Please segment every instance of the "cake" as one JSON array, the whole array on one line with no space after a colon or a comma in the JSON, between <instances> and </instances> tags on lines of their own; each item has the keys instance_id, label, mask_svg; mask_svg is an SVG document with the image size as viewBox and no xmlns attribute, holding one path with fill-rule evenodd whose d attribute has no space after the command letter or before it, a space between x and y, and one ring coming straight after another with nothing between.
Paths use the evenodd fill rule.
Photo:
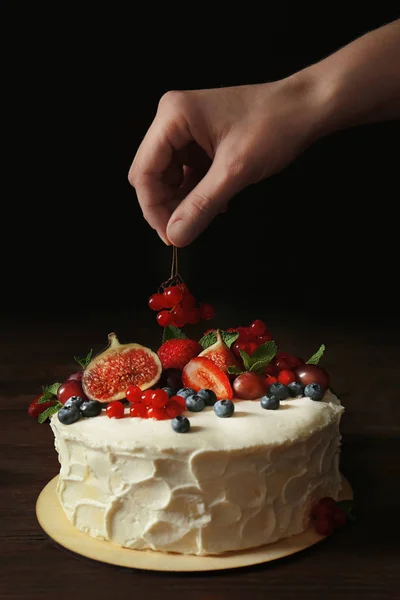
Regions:
<instances>
[{"instance_id":1,"label":"cake","mask_svg":"<svg viewBox=\"0 0 400 600\"><path fill-rule=\"evenodd\" d=\"M273 543L305 531L312 520L319 534L327 534L346 517L336 505L342 486L339 464L341 442L340 421L344 410L339 399L331 390L329 373L319 364L325 349L324 344L307 361L284 352L260 319L245 327L207 330L200 339L193 339L184 332L183 325L215 317L212 305L195 305L186 286L170 282L165 290L150 297L149 306L158 311L157 322L163 327L163 341L156 350L134 342L121 345L115 333L108 334L109 344L103 351L78 360L81 368L63 382L47 386L28 410L41 422L50 421L60 465L56 494L66 517L75 528L90 536L124 548L206 556L246 550Z\"/></svg>"},{"instance_id":2,"label":"cake","mask_svg":"<svg viewBox=\"0 0 400 600\"><path fill-rule=\"evenodd\" d=\"M57 495L67 517L74 526L89 535L126 548L203 555L216 555L230 551L238 551L271 543L304 531L309 525L312 506L322 497L338 498L341 487L339 467L340 436L339 425L343 409L337 397L328 390L321 401L314 401L308 397L289 398L280 402L279 410L265 410L258 400L235 400L235 412L231 418L217 418L212 406L190 415L191 428L188 434L178 434L172 428L169 420L129 418L129 407L124 407L125 419L111 419L104 413L94 418L81 419L69 425L61 424L56 414L50 419L61 467L57 487Z\"/></svg>"}]
</instances>

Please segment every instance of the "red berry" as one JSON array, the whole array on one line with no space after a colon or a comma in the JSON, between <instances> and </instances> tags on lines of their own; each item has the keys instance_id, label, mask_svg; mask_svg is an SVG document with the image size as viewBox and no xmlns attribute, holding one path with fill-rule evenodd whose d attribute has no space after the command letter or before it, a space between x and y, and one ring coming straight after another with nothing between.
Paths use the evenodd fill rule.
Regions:
<instances>
[{"instance_id":1,"label":"red berry","mask_svg":"<svg viewBox=\"0 0 400 600\"><path fill-rule=\"evenodd\" d=\"M288 361L287 360L283 358L280 358L276 360L275 363L278 369L278 371L285 370L290 370L290 366Z\"/></svg>"},{"instance_id":2,"label":"red berry","mask_svg":"<svg viewBox=\"0 0 400 600\"><path fill-rule=\"evenodd\" d=\"M159 312L156 317L157 322L160 326L165 327L172 324L172 320L173 320L172 316L168 311L164 310L160 312Z\"/></svg>"},{"instance_id":3,"label":"red berry","mask_svg":"<svg viewBox=\"0 0 400 600\"><path fill-rule=\"evenodd\" d=\"M212 319L215 315L215 308L212 304L206 303L201 303L200 306L200 315L202 319L208 320Z\"/></svg>"},{"instance_id":4,"label":"red berry","mask_svg":"<svg viewBox=\"0 0 400 600\"><path fill-rule=\"evenodd\" d=\"M130 385L127 389L125 395L127 400L132 403L139 402L141 401L142 391L139 386L135 385Z\"/></svg>"},{"instance_id":5,"label":"red berry","mask_svg":"<svg viewBox=\"0 0 400 600\"><path fill-rule=\"evenodd\" d=\"M247 342L245 346L245 352L249 355L251 355L258 347L258 346L257 342Z\"/></svg>"},{"instance_id":6,"label":"red berry","mask_svg":"<svg viewBox=\"0 0 400 600\"><path fill-rule=\"evenodd\" d=\"M196 301L194 297L184 285L183 290L182 307L183 307L185 311L189 311L193 309L195 307Z\"/></svg>"},{"instance_id":7,"label":"red berry","mask_svg":"<svg viewBox=\"0 0 400 600\"><path fill-rule=\"evenodd\" d=\"M263 396L266 390L264 378L259 374L251 372L246 372L237 376L233 382L233 389L236 397L240 399L249 400L254 400Z\"/></svg>"},{"instance_id":8,"label":"red berry","mask_svg":"<svg viewBox=\"0 0 400 600\"><path fill-rule=\"evenodd\" d=\"M233 353L237 358L241 358L240 351L240 350L245 351L246 351L247 342L240 340L241 341L237 341L232 345L231 349Z\"/></svg>"},{"instance_id":9,"label":"red berry","mask_svg":"<svg viewBox=\"0 0 400 600\"><path fill-rule=\"evenodd\" d=\"M86 400L87 398L84 392L82 387L82 383L80 380L72 379L66 379L57 390L57 397L59 401L63 404L72 396L78 396Z\"/></svg>"},{"instance_id":10,"label":"red berry","mask_svg":"<svg viewBox=\"0 0 400 600\"><path fill-rule=\"evenodd\" d=\"M169 400L171 401L168 404L165 409L167 414L170 419L175 418L175 417L180 415L184 412L185 408L180 403L173 401Z\"/></svg>"},{"instance_id":11,"label":"red berry","mask_svg":"<svg viewBox=\"0 0 400 600\"><path fill-rule=\"evenodd\" d=\"M265 323L261 320L257 319L252 322L250 326L250 331L256 336L261 336L265 333L266 329L266 327Z\"/></svg>"},{"instance_id":12,"label":"red berry","mask_svg":"<svg viewBox=\"0 0 400 600\"><path fill-rule=\"evenodd\" d=\"M278 382L278 378L274 376L269 375L265 380L266 388L268 390L269 385L273 384L271 383L276 383Z\"/></svg>"},{"instance_id":13,"label":"red berry","mask_svg":"<svg viewBox=\"0 0 400 600\"><path fill-rule=\"evenodd\" d=\"M273 376L277 376L279 372L275 364L271 363L265 367L264 372L268 375Z\"/></svg>"},{"instance_id":14,"label":"red berry","mask_svg":"<svg viewBox=\"0 0 400 600\"><path fill-rule=\"evenodd\" d=\"M155 408L161 408L166 406L169 400L169 396L167 392L165 390L161 389L157 389L152 393L151 398L151 406Z\"/></svg>"},{"instance_id":15,"label":"red berry","mask_svg":"<svg viewBox=\"0 0 400 600\"><path fill-rule=\"evenodd\" d=\"M287 386L291 383L295 381L296 381L296 376L294 372L290 370L286 369L285 369L281 371L280 370L278 377L278 382L283 384Z\"/></svg>"},{"instance_id":16,"label":"red berry","mask_svg":"<svg viewBox=\"0 0 400 600\"><path fill-rule=\"evenodd\" d=\"M161 407L151 407L147 408L147 418L149 418L159 420L164 420L168 419L168 416L165 408Z\"/></svg>"},{"instance_id":17,"label":"red berry","mask_svg":"<svg viewBox=\"0 0 400 600\"><path fill-rule=\"evenodd\" d=\"M124 405L119 401L112 401L107 405L106 409L106 413L109 418L114 418L119 419L124 417Z\"/></svg>"},{"instance_id":18,"label":"red berry","mask_svg":"<svg viewBox=\"0 0 400 600\"><path fill-rule=\"evenodd\" d=\"M177 395L171 396L170 403L174 403L173 402L177 403L184 408L186 408L186 402L184 397Z\"/></svg>"},{"instance_id":19,"label":"red berry","mask_svg":"<svg viewBox=\"0 0 400 600\"><path fill-rule=\"evenodd\" d=\"M147 410L146 406L142 403L139 402L134 404L130 407L130 416L132 417L147 418Z\"/></svg>"},{"instance_id":20,"label":"red berry","mask_svg":"<svg viewBox=\"0 0 400 600\"><path fill-rule=\"evenodd\" d=\"M245 327L237 327L236 331L239 333L238 342L245 342L254 341L256 340L256 336L252 333L251 332L249 328Z\"/></svg>"},{"instance_id":21,"label":"red berry","mask_svg":"<svg viewBox=\"0 0 400 600\"><path fill-rule=\"evenodd\" d=\"M177 306L171 313L173 321L176 326L180 328L184 326L187 322L187 317L185 311L181 306Z\"/></svg>"},{"instance_id":22,"label":"red berry","mask_svg":"<svg viewBox=\"0 0 400 600\"><path fill-rule=\"evenodd\" d=\"M315 519L328 516L331 517L337 509L337 505L334 499L330 497L322 497L315 506L313 511L313 515Z\"/></svg>"},{"instance_id":23,"label":"red berry","mask_svg":"<svg viewBox=\"0 0 400 600\"><path fill-rule=\"evenodd\" d=\"M148 301L148 305L151 309L155 311L159 311L164 308L165 308L164 299L162 295L157 293L152 295L151 295Z\"/></svg>"},{"instance_id":24,"label":"red berry","mask_svg":"<svg viewBox=\"0 0 400 600\"><path fill-rule=\"evenodd\" d=\"M163 343L157 351L157 353L161 361L162 365L164 371L168 369L176 369L181 371L189 361L200 353L204 349L196 340L173 338Z\"/></svg>"},{"instance_id":25,"label":"red berry","mask_svg":"<svg viewBox=\"0 0 400 600\"><path fill-rule=\"evenodd\" d=\"M182 300L183 296L183 292L181 288L177 286L170 286L164 290L163 294L164 308L172 308Z\"/></svg>"},{"instance_id":26,"label":"red berry","mask_svg":"<svg viewBox=\"0 0 400 600\"><path fill-rule=\"evenodd\" d=\"M321 516L323 517L318 518L315 523L315 529L317 533L324 536L328 536L332 534L334 530L332 519L326 516Z\"/></svg>"},{"instance_id":27,"label":"red berry","mask_svg":"<svg viewBox=\"0 0 400 600\"><path fill-rule=\"evenodd\" d=\"M154 390L144 390L146 391L142 392L141 398L141 402L147 407L151 406L152 401L152 397Z\"/></svg>"},{"instance_id":28,"label":"red berry","mask_svg":"<svg viewBox=\"0 0 400 600\"><path fill-rule=\"evenodd\" d=\"M339 528L343 526L347 523L347 518L348 520L347 514L338 504L333 512L333 524L335 528Z\"/></svg>"},{"instance_id":29,"label":"red berry","mask_svg":"<svg viewBox=\"0 0 400 600\"><path fill-rule=\"evenodd\" d=\"M30 404L28 408L28 413L31 417L36 418L45 410L51 406L55 405L58 399L51 400L47 402L41 403L39 405L38 401L42 398L44 394L42 393L35 397L35 398Z\"/></svg>"},{"instance_id":30,"label":"red berry","mask_svg":"<svg viewBox=\"0 0 400 600\"><path fill-rule=\"evenodd\" d=\"M270 332L266 332L263 335L259 336L258 337L258 341L261 343L259 344L263 344L274 339L271 333Z\"/></svg>"}]
</instances>

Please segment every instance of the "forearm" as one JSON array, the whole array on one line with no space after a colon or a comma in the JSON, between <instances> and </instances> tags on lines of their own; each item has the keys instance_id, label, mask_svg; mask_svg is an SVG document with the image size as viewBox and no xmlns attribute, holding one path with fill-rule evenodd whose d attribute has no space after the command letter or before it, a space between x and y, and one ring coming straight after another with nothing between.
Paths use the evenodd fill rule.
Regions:
<instances>
[{"instance_id":1,"label":"forearm","mask_svg":"<svg viewBox=\"0 0 400 600\"><path fill-rule=\"evenodd\" d=\"M299 73L309 85L315 101L315 136L320 137L335 131L363 124L400 118L400 19L359 38L328 57Z\"/></svg>"}]
</instances>

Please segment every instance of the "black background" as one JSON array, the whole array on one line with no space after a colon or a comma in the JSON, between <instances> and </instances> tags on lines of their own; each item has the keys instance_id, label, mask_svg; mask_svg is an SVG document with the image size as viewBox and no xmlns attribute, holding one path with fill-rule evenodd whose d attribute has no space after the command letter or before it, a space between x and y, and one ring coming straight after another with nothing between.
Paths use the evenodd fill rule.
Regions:
<instances>
[{"instance_id":1,"label":"black background","mask_svg":"<svg viewBox=\"0 0 400 600\"><path fill-rule=\"evenodd\" d=\"M396 3L321 4L299 11L297 2L274 5L211 5L194 4L161 8L156 5L138 8L135 3L42 3L2 2L3 74L1 213L1 315L7 322L83 318L105 312L128 313L146 305L147 298L169 274L171 254L144 220L127 176L133 156L155 113L159 99L168 89L191 89L275 80L318 60L363 33L400 16ZM214 302L219 310L254 304L255 317L268 318L269 311L327 321L349 319L377 320L397 316L399 266L397 205L399 197L399 124L392 122L354 128L320 140L280 174L247 189L231 201L228 213L219 216L201 237L180 252L181 275L201 300Z\"/></svg>"}]
</instances>

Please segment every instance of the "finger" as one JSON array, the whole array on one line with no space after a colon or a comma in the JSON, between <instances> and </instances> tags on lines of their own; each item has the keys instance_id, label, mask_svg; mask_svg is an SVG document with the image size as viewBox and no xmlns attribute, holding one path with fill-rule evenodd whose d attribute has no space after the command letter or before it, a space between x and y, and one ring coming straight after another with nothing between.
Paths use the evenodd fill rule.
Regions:
<instances>
[{"instance_id":1,"label":"finger","mask_svg":"<svg viewBox=\"0 0 400 600\"><path fill-rule=\"evenodd\" d=\"M194 240L209 224L219 213L225 211L228 202L241 188L240 178L236 176L235 172L231 173L221 152L217 153L216 157L209 170L203 178L177 207L169 220L166 230L166 234L171 243L178 247L186 246Z\"/></svg>"}]
</instances>

